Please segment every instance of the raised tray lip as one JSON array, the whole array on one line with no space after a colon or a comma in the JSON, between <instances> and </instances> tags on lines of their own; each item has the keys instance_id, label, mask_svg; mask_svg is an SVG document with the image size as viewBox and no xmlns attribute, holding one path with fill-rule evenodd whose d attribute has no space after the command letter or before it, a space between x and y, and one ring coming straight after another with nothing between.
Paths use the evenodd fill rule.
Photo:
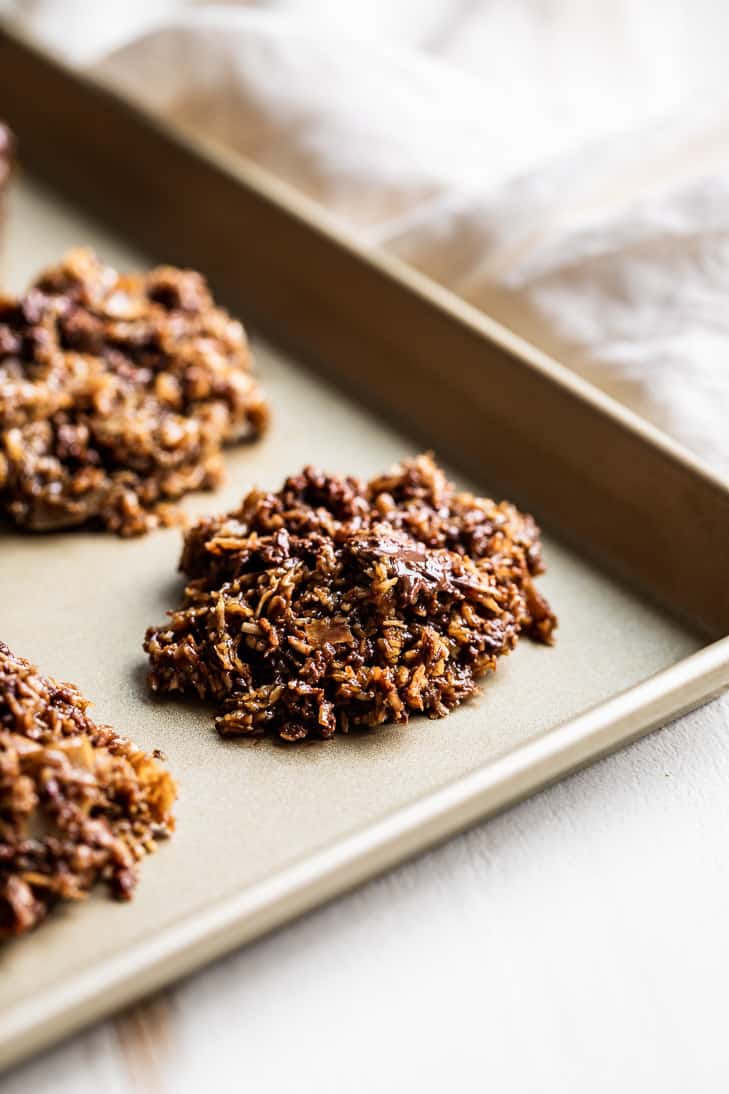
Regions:
<instances>
[{"instance_id":1,"label":"raised tray lip","mask_svg":"<svg viewBox=\"0 0 729 1094\"><path fill-rule=\"evenodd\" d=\"M640 683L524 743L495 760L284 867L245 890L168 926L153 938L72 977L39 1000L27 1000L4 1013L0 1041L0 1070L11 1066L41 1047L47 1046L234 949L253 940L459 832L475 822L485 820L661 725L665 720L692 709L729 688L729 636L714 643Z\"/></svg>"},{"instance_id":2,"label":"raised tray lip","mask_svg":"<svg viewBox=\"0 0 729 1094\"><path fill-rule=\"evenodd\" d=\"M42 1046L50 1044L236 947L253 939L476 822L493 815L706 700L729 687L729 637L724 637L654 676L543 733L491 763L296 862L195 917L187 917L121 955L73 977L42 999L24 1002L2 1014L0 1068L9 1067ZM287 212L421 297L428 299L489 341L506 347L555 384L661 452L665 458L729 497L729 481L673 439L457 296L392 256L366 247L326 211L265 170L131 103L103 83L58 61L14 29L0 23L0 38L14 39L96 94L108 95L150 127L162 131Z\"/></svg>"},{"instance_id":3,"label":"raised tray lip","mask_svg":"<svg viewBox=\"0 0 729 1094\"><path fill-rule=\"evenodd\" d=\"M392 280L405 285L411 292L428 299L491 342L507 348L531 367L605 416L612 418L628 432L637 434L672 461L681 464L694 474L729 494L729 476L718 472L709 463L641 416L452 291L395 256L363 242L354 230L312 199L242 154L230 149L179 122L165 119L143 104L125 97L111 81L73 66L55 55L7 17L0 16L0 38L15 42L92 94L102 94L147 127L171 138L199 158L206 160L266 201L278 205L291 218L305 224L352 254L361 262L380 271Z\"/></svg>"},{"instance_id":4,"label":"raised tray lip","mask_svg":"<svg viewBox=\"0 0 729 1094\"><path fill-rule=\"evenodd\" d=\"M664 432L475 307L394 256L363 243L353 231L312 200L241 155L123 95L108 79L60 60L12 21L0 18L0 51L5 52L11 74L25 63L36 66L39 86L49 92L67 85L70 120L58 126L68 140L78 145L79 100L87 99L91 116L98 125L100 117L113 139L115 124L124 133L134 132L134 144L158 159L161 148L178 168L191 170L198 183L224 202L232 191L236 194L236 215L242 212L242 202L280 236L282 223L293 240L326 254L325 277L346 276L351 299L352 281L382 305L385 294L401 308L400 317L416 312L437 334L439 345L458 346L464 357L456 371L456 390L467 399L474 397L473 349L510 365L522 376L507 387L513 392L520 386L554 407L559 399L559 417L573 426L582 423L582 443L595 454L595 443L586 440L584 427L589 423L596 437L615 446L613 450L602 447L600 455L620 453L618 464L624 477L633 478L628 454L642 447L655 475L662 464L675 498L691 489L698 507L687 521L687 513L673 505L672 525L679 533L668 550L654 552L650 562L626 548L625 538L617 545L606 520L594 520L599 507L593 505L589 523L574 515L582 508L572 504L570 518L552 488L546 508L530 496L531 484L524 481L523 466L502 479L505 493L521 500L540 520L550 510L553 527L603 565L607 565L629 583L641 583L646 594L711 641L729 633L729 595L718 560L723 549L729 550L729 479ZM271 313L270 276L264 278L268 316L258 315L265 327L275 322L280 341L286 346L289 336L309 355L309 362L336 355L330 335L306 333L291 295L282 296L288 315L288 333L280 302ZM713 555L711 571L704 578L692 562L696 540L695 529L708 521L723 547ZM652 481L649 489L644 478L626 491L621 507L633 504L633 515L648 516L653 504ZM51 162L60 191L86 185L87 174L61 169L62 147L52 142ZM473 437L441 438L440 452L473 464ZM151 209L159 208L158 193L148 186L143 196L135 182L141 177L118 158L114 168L141 200L151 199ZM567 458L556 468L573 486L588 464ZM553 432L543 450L553 469L551 482L556 483ZM208 245L201 259L216 267L224 279L227 275ZM37 136L39 103L30 96L29 114ZM363 395L360 365L347 380ZM227 249L219 232L211 237L218 256ZM355 310L347 319L361 336L361 318ZM255 319L262 300L260 292L249 313ZM102 137L102 160L114 142ZM153 233L169 245L169 232ZM379 381L388 392L388 381L380 371ZM108 173L101 176L114 192ZM148 215L144 235L150 242ZM340 363L336 382L344 381ZM133 237L138 234L137 226L128 226ZM561 456L571 445L559 444ZM110 215L107 200L102 215ZM411 355L417 340L409 341ZM260 251L258 261L268 257Z\"/></svg>"}]
</instances>

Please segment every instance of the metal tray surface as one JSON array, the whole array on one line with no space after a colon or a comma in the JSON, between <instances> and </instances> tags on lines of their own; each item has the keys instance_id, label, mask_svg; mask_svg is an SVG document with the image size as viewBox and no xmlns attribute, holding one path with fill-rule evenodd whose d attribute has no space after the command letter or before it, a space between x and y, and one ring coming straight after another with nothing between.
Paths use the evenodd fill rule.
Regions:
<instances>
[{"instance_id":1,"label":"metal tray surface","mask_svg":"<svg viewBox=\"0 0 729 1094\"><path fill-rule=\"evenodd\" d=\"M161 621L180 593L176 567L181 535L174 529L129 542L83 533L31 537L0 529L0 638L52 675L74 681L95 702L94 713L147 748L162 747L180 786L177 833L143 866L141 882L132 905L116 905L98 893L82 905L63 908L33 935L0 949L0 1067L178 976L602 755L721 690L729 681L729 639L706 644L725 633L723 604L683 587L670 613L660 589L641 592L645 575L635 560L650 557L652 529L680 512L695 524L709 568L726 566L724 513L729 513L729 490L688 457L588 392L583 413L617 421L633 445L635 478L654 473L655 522L637 522L622 555L615 539L608 569L593 562L594 549L579 550L582 513L571 528L560 512L558 538L549 529L551 484L535 480L528 500L516 489L513 501L534 503L546 521L545 554L549 572L539 582L561 618L557 644L550 650L524 641L487 682L482 695L439 722L415 718L409 725L302 747L219 740L205 707L150 696L141 644L146 625ZM275 489L286 474L310 462L331 470L368 475L420 449L423 422L399 429L253 329L253 347L274 411L273 429L260 444L229 452L227 483L218 493L192 496L185 505L191 514L229 508L252 484ZM88 242L110 263L132 269L151 261L123 236L91 219L50 189L26 178L13 195L5 269L13 290L72 246ZM458 483L481 492L502 494L502 476L457 459L452 471ZM580 420L573 389L555 370L547 375L549 394ZM434 450L454 453L453 434L431 427L428 438ZM612 470L593 466L596 507ZM423 407L441 396L425 375L418 396ZM677 500L671 476L686 484ZM719 513L715 525L696 515Z\"/></svg>"}]
</instances>

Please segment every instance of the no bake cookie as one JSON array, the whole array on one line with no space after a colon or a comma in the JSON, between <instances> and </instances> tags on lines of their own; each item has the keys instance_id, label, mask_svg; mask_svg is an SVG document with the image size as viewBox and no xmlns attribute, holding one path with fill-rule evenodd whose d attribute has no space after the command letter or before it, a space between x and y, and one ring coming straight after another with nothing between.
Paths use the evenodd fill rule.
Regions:
<instances>
[{"instance_id":1,"label":"no bake cookie","mask_svg":"<svg viewBox=\"0 0 729 1094\"><path fill-rule=\"evenodd\" d=\"M252 490L236 511L199 522L186 533L180 567L188 579L182 606L162 626L150 628L146 636L151 686L159 692L192 692L216 705L215 725L223 736L274 734L288 741L331 737L335 732L407 720L412 713L443 716L477 689L477 680L496 667L498 658L512 650L521 634L549 644L557 620L533 581L542 570L539 532L534 520L511 505L458 492L426 454L368 482L328 475L310 468L288 479L276 494Z\"/></svg>"},{"instance_id":2,"label":"no bake cookie","mask_svg":"<svg viewBox=\"0 0 729 1094\"><path fill-rule=\"evenodd\" d=\"M37 532L91 524L129 537L178 519L172 502L190 491L216 487L223 477L223 445L258 437L267 423L267 405L253 373L245 332L240 323L215 304L202 276L193 271L161 266L145 274L120 274L81 248L41 275L23 297L0 297L0 512L24 529Z\"/></svg>"},{"instance_id":3,"label":"no bake cookie","mask_svg":"<svg viewBox=\"0 0 729 1094\"><path fill-rule=\"evenodd\" d=\"M129 899L136 885L138 863L174 825L171 810L176 794L175 784L160 762L105 725L96 724L87 714L88 702L74 686L43 676L35 667L0 643L0 939L24 933L42 920L57 901L81 899L98 881L104 881L116 898Z\"/></svg>"}]
</instances>

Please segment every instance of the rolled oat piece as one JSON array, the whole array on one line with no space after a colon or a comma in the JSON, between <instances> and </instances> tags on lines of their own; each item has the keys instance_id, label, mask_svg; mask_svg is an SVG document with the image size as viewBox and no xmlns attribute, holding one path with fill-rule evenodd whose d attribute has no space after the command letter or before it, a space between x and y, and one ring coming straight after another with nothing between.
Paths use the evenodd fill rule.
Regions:
<instances>
[{"instance_id":1,"label":"rolled oat piece","mask_svg":"<svg viewBox=\"0 0 729 1094\"><path fill-rule=\"evenodd\" d=\"M427 454L367 482L325 474L310 468L288 479L278 493L250 492L236 511L199 522L186 533L180 567L189 580L180 609L170 612L168 623L148 629L144 645L150 659L150 684L155 691L193 693L216 704L216 726L223 736L274 734L288 741L325 737L354 728L406 722L414 712L440 718L477 690L477 681L496 666L498 658L513 649L521 633L550 644L557 620L533 582L543 568L538 528L532 518L510 505L458 492Z\"/></svg>"},{"instance_id":2,"label":"rolled oat piece","mask_svg":"<svg viewBox=\"0 0 729 1094\"><path fill-rule=\"evenodd\" d=\"M58 266L43 273L24 296L0 298L0 511L25 530L40 531L91 525L129 537L178 519L172 503L190 491L215 488L223 478L223 446L257 438L267 425L268 409L254 372L243 325L214 303L203 277L194 271L162 266L144 274L119 274L84 248L69 253Z\"/></svg>"},{"instance_id":3,"label":"rolled oat piece","mask_svg":"<svg viewBox=\"0 0 729 1094\"><path fill-rule=\"evenodd\" d=\"M80 899L101 880L118 899L129 900L137 882L139 862L175 827L171 809L177 794L173 779L158 761L108 726L95 723L87 713L89 703L73 685L54 681L0 642L0 939L19 935L38 925L58 901Z\"/></svg>"}]
</instances>

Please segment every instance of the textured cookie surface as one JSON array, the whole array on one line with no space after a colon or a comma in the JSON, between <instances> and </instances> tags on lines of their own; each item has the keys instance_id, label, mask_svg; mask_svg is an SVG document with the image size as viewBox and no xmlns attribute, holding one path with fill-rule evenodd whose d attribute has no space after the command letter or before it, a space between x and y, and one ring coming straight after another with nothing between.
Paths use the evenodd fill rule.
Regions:
<instances>
[{"instance_id":1,"label":"textured cookie surface","mask_svg":"<svg viewBox=\"0 0 729 1094\"><path fill-rule=\"evenodd\" d=\"M216 726L224 736L274 734L288 740L330 736L354 727L406 721L413 712L440 718L476 690L477 681L514 647L520 634L549 643L557 620L533 583L542 568L538 530L532 518L510 505L457 492L429 456L422 456L366 483L308 469L288 479L278 493L249 492L236 512L201 521L187 532L180 567L189 579L182 605L163 626L150 628L144 644L151 663L150 681L154 690L192 692L217 704Z\"/></svg>"},{"instance_id":2,"label":"textured cookie surface","mask_svg":"<svg viewBox=\"0 0 729 1094\"><path fill-rule=\"evenodd\" d=\"M129 899L137 882L137 864L174 825L171 812L176 793L174 781L157 760L106 726L97 724L87 715L88 701L71 685L43 676L35 667L0 643L0 938L23 933L41 921L57 901L79 899L99 881L105 881L116 898Z\"/></svg>"},{"instance_id":3,"label":"textured cookie surface","mask_svg":"<svg viewBox=\"0 0 729 1094\"><path fill-rule=\"evenodd\" d=\"M39 531L91 524L124 535L135 535L177 518L172 502L190 491L215 487L223 477L222 445L258 436L266 425L268 409L253 373L245 333L240 323L214 304L203 278L193 271L162 267L145 274L119 275L86 250L77 250L42 275L23 297L0 297L0 510L22 528Z\"/></svg>"}]
</instances>

